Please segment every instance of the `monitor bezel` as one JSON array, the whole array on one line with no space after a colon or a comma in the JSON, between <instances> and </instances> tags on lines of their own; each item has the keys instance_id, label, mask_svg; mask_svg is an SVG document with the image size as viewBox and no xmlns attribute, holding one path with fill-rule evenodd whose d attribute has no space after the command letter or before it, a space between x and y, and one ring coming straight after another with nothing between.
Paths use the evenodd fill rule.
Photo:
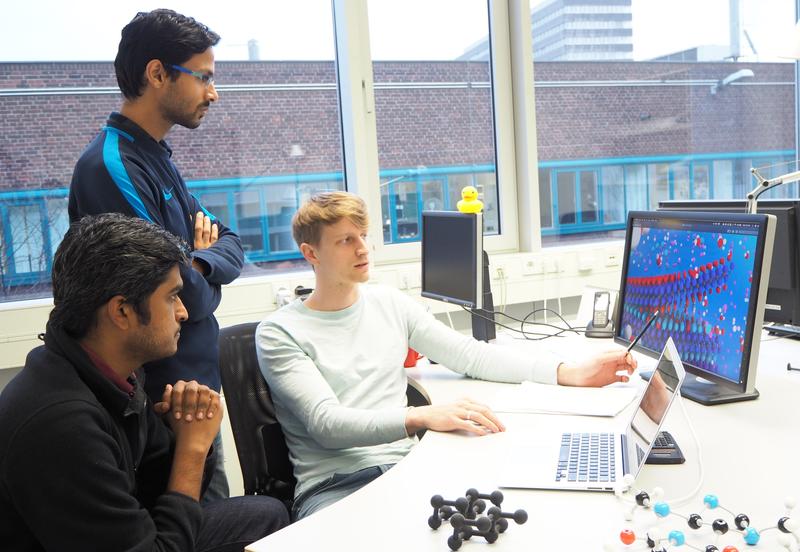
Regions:
<instances>
[{"instance_id":1,"label":"monitor bezel","mask_svg":"<svg viewBox=\"0 0 800 552\"><path fill-rule=\"evenodd\" d=\"M763 214L728 213L714 212L657 211L630 211L626 223L626 236L618 300L615 307L614 318L615 328L614 339L616 343L626 346L631 343L619 334L622 320L622 310L624 305L633 223L636 219L683 220L691 222L758 223L759 227L753 267L761 266L761 275L752 282L750 297L755 297L756 301L750 301L747 315L748 323L745 334L745 343L750 345L745 347L740 365L739 381L736 382L696 366L682 358L682 362L686 372L731 389L746 393L754 391L761 330L763 324L764 306L770 271L775 222L775 216ZM658 358L661 352L649 350L638 343L633 349L652 358ZM770 263L764 263L765 254L769 257Z\"/></svg>"},{"instance_id":2,"label":"monitor bezel","mask_svg":"<svg viewBox=\"0 0 800 552\"><path fill-rule=\"evenodd\" d=\"M792 253L793 257L787 261L791 265L789 269L790 287L775 286L769 285L765 305L764 321L780 324L800 324L800 252L795 248ZM683 199L681 200L665 200L659 201L658 209L668 211L684 211L697 212L701 211L746 213L748 200L720 199ZM773 214L781 210L789 220L788 232L794 233L794 240L800 239L800 199L796 198L760 199L757 205L759 213ZM780 230L776 220L776 239ZM770 275L776 260L774 254ZM774 289L774 298L769 296ZM786 238L791 240L791 235Z\"/></svg>"},{"instance_id":3,"label":"monitor bezel","mask_svg":"<svg viewBox=\"0 0 800 552\"><path fill-rule=\"evenodd\" d=\"M483 309L483 222L481 213L464 213L457 211L422 211L421 250L421 296L432 299L473 309ZM434 218L469 219L471 223L470 234L471 241L470 248L473 252L472 272L475 294L474 300L465 300L461 298L447 296L432 292L426 290L426 284L425 279L426 271L424 250L425 244L425 221L426 217Z\"/></svg>"}]
</instances>

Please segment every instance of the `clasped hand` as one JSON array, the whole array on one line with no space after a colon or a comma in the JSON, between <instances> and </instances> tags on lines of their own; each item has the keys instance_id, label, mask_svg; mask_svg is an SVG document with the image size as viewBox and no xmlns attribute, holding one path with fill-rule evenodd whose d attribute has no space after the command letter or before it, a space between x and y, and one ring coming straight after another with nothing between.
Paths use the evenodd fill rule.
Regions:
<instances>
[{"instance_id":1,"label":"clasped hand","mask_svg":"<svg viewBox=\"0 0 800 552\"><path fill-rule=\"evenodd\" d=\"M180 380L173 385L166 385L162 397L162 401L154 405L155 410L160 416L170 412L175 420L183 420L189 423L193 420L211 419L220 412L221 406L219 394L212 390L208 386L202 385L195 381L188 382Z\"/></svg>"}]
</instances>

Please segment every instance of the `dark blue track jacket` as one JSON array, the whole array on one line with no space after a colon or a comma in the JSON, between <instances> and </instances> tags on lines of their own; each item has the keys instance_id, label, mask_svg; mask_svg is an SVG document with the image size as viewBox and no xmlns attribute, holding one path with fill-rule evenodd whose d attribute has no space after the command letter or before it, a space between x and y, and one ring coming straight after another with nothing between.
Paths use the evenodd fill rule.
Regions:
<instances>
[{"instance_id":1,"label":"dark blue track jacket","mask_svg":"<svg viewBox=\"0 0 800 552\"><path fill-rule=\"evenodd\" d=\"M218 363L218 324L213 314L221 299L221 285L229 283L239 276L243 263L243 251L239 237L211 215L187 189L186 184L171 160L172 151L164 141L157 142L139 126L119 113L112 113L103 129L82 154L76 165L71 182L68 209L71 223L87 215L116 212L139 217L159 225L183 239L191 246L194 242L194 219L197 211L204 211L219 227L219 240L208 249L192 251L191 256L207 267L206 277L188 267L180 267L184 286L180 296L188 311L188 319L182 326L177 355L145 365L146 374L145 387L147 393L154 402L159 401L165 385L174 383L180 379L197 381L219 391L221 386Z\"/></svg>"}]
</instances>

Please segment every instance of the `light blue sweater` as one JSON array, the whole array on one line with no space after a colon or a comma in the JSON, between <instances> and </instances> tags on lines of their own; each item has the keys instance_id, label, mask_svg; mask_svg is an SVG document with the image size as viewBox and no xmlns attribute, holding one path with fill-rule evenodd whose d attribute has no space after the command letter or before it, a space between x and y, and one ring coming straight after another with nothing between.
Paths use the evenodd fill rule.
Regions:
<instances>
[{"instance_id":1,"label":"light blue sweater","mask_svg":"<svg viewBox=\"0 0 800 552\"><path fill-rule=\"evenodd\" d=\"M336 473L351 473L367 467L399 462L416 442L405 431L407 378L403 365L409 347L455 371L477 379L516 383L526 380L555 384L558 361L544 350L537 356L477 341L442 324L413 299L392 288L383 286L365 285L360 287L358 301L348 308L332 312L311 310L298 300L271 314L257 327L256 338L260 367L272 394L278 419L285 434L297 481L296 496Z\"/></svg>"}]
</instances>

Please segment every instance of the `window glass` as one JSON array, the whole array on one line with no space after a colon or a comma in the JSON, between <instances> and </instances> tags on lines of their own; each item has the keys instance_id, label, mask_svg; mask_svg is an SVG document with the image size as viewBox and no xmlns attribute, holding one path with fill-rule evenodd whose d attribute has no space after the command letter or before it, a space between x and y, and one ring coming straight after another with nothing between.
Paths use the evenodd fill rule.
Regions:
<instances>
[{"instance_id":1,"label":"window glass","mask_svg":"<svg viewBox=\"0 0 800 552\"><path fill-rule=\"evenodd\" d=\"M675 164L670 167L671 171L672 185L672 198L677 199L690 199L691 194L689 172L689 167L684 164Z\"/></svg>"},{"instance_id":2,"label":"window glass","mask_svg":"<svg viewBox=\"0 0 800 552\"><path fill-rule=\"evenodd\" d=\"M696 163L693 165L692 190L692 199L709 199L710 189L710 167L708 163Z\"/></svg>"},{"instance_id":3,"label":"window glass","mask_svg":"<svg viewBox=\"0 0 800 552\"><path fill-rule=\"evenodd\" d=\"M647 166L639 164L633 164L624 166L624 186L625 190L626 204L629 210L647 210L648 206L647 183Z\"/></svg>"},{"instance_id":4,"label":"window glass","mask_svg":"<svg viewBox=\"0 0 800 552\"><path fill-rule=\"evenodd\" d=\"M601 186L603 201L603 223L609 224L625 222L624 171L622 166L610 166L602 168L602 186Z\"/></svg>"},{"instance_id":5,"label":"window glass","mask_svg":"<svg viewBox=\"0 0 800 552\"><path fill-rule=\"evenodd\" d=\"M669 165L663 164L652 164L648 166L649 205L649 209L653 210L657 208L659 202L670 198Z\"/></svg>"},{"instance_id":6,"label":"window glass","mask_svg":"<svg viewBox=\"0 0 800 552\"><path fill-rule=\"evenodd\" d=\"M570 176L558 177L549 202L558 207L558 218L575 218L568 224L545 225L544 206L542 212L543 245L593 238L616 230L630 209L655 209L660 201L669 199L744 198L755 185L749 168L777 165L795 157L795 64L785 57L794 34L795 2L791 0L753 0L698 2L691 0L577 0L573 1L531 0L538 158L540 167L558 167L559 174L577 174L578 190L569 184ZM797 186L789 185L770 191L770 197L797 197ZM586 166L621 167L614 172L603 169L594 184ZM595 215L587 203L596 184L596 200L602 216ZM570 214L578 193L578 216ZM793 169L785 166L782 174Z\"/></svg>"},{"instance_id":7,"label":"window glass","mask_svg":"<svg viewBox=\"0 0 800 552\"><path fill-rule=\"evenodd\" d=\"M469 185L476 187L484 204L484 234L499 234L502 229L497 197L497 183L495 165L494 129L488 42L489 24L486 0L454 0L387 2L383 0L368 0L370 45L373 62L374 92L385 243L398 243L420 240L419 229L422 210L441 203L445 209L455 209L463 187ZM442 183L432 189L427 183L434 179ZM453 24L455 11L459 24Z\"/></svg>"},{"instance_id":8,"label":"window glass","mask_svg":"<svg viewBox=\"0 0 800 552\"><path fill-rule=\"evenodd\" d=\"M577 220L577 216L576 212L577 208L575 193L576 172L571 172L559 171L556 177L556 189L558 196L558 221L559 225L566 225L575 224Z\"/></svg>"},{"instance_id":9,"label":"window glass","mask_svg":"<svg viewBox=\"0 0 800 552\"><path fill-rule=\"evenodd\" d=\"M581 223L597 223L598 217L597 174L593 171L582 171L580 174L580 190L581 212Z\"/></svg>"},{"instance_id":10,"label":"window glass","mask_svg":"<svg viewBox=\"0 0 800 552\"><path fill-rule=\"evenodd\" d=\"M198 129L190 130L176 125L165 139L173 151L172 158L191 191L208 210L241 235L247 262L244 273L255 274L271 269L305 265L291 237L289 222L299 203L315 191L344 188L331 2L327 0L255 3L235 0L222 4L203 1L170 1L170 8L201 21L223 37L215 49L215 86L220 96ZM0 24L0 153L14 162L0 164L0 207L3 241L1 301L50 295L49 274L53 254L67 227L66 199L73 166L83 150L102 128L109 113L120 109L121 102L113 67L121 29L139 12L163 6L144 3L113 3L90 0L79 1L81 17L75 17L76 4L49 0L35 0L5 5Z\"/></svg>"}]
</instances>

